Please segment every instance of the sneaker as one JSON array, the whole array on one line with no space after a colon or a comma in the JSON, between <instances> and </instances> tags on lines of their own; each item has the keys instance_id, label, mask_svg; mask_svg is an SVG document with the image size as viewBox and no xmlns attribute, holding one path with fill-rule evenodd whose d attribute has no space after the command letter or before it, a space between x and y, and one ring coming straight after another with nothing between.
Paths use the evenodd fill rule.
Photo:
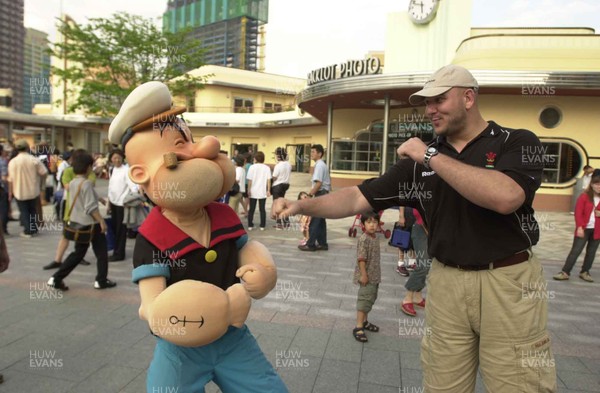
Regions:
<instances>
[{"instance_id":1,"label":"sneaker","mask_svg":"<svg viewBox=\"0 0 600 393\"><path fill-rule=\"evenodd\" d=\"M406 269L410 272L415 270L417 265L416 260L417 259L409 259L409 261L406 267Z\"/></svg>"},{"instance_id":2,"label":"sneaker","mask_svg":"<svg viewBox=\"0 0 600 393\"><path fill-rule=\"evenodd\" d=\"M561 281L565 280L569 280L569 275L566 273L562 271L552 277L554 278L552 279Z\"/></svg>"},{"instance_id":3,"label":"sneaker","mask_svg":"<svg viewBox=\"0 0 600 393\"><path fill-rule=\"evenodd\" d=\"M299 245L298 248L299 249L302 251L316 251L317 249L316 247L307 245Z\"/></svg>"},{"instance_id":4,"label":"sneaker","mask_svg":"<svg viewBox=\"0 0 600 393\"><path fill-rule=\"evenodd\" d=\"M594 282L594 281L589 273L590 272L583 272L579 274L579 278L585 281L590 282Z\"/></svg>"},{"instance_id":5,"label":"sneaker","mask_svg":"<svg viewBox=\"0 0 600 393\"><path fill-rule=\"evenodd\" d=\"M23 238L31 238L33 237L32 234L27 234L29 233L21 232L19 236Z\"/></svg>"},{"instance_id":6,"label":"sneaker","mask_svg":"<svg viewBox=\"0 0 600 393\"><path fill-rule=\"evenodd\" d=\"M43 270L49 270L57 268L60 268L61 264L61 263L54 261L52 261L52 262L44 266L43 265Z\"/></svg>"},{"instance_id":7,"label":"sneaker","mask_svg":"<svg viewBox=\"0 0 600 393\"><path fill-rule=\"evenodd\" d=\"M406 277L409 276L409 273L407 269L403 266L397 266L396 268L396 272L402 276Z\"/></svg>"},{"instance_id":8,"label":"sneaker","mask_svg":"<svg viewBox=\"0 0 600 393\"><path fill-rule=\"evenodd\" d=\"M264 231L266 229L264 227L260 227L260 231Z\"/></svg>"},{"instance_id":9,"label":"sneaker","mask_svg":"<svg viewBox=\"0 0 600 393\"><path fill-rule=\"evenodd\" d=\"M58 290L66 291L69 289L62 281L58 282L54 280L56 279L52 276L48 281L47 284L51 287Z\"/></svg>"},{"instance_id":10,"label":"sneaker","mask_svg":"<svg viewBox=\"0 0 600 393\"><path fill-rule=\"evenodd\" d=\"M255 227L252 226L248 227L248 231L252 231L254 228Z\"/></svg>"},{"instance_id":11,"label":"sneaker","mask_svg":"<svg viewBox=\"0 0 600 393\"><path fill-rule=\"evenodd\" d=\"M103 282L95 281L94 286L95 289L103 289L115 287L117 285L116 282L114 282L108 279L107 279Z\"/></svg>"}]
</instances>

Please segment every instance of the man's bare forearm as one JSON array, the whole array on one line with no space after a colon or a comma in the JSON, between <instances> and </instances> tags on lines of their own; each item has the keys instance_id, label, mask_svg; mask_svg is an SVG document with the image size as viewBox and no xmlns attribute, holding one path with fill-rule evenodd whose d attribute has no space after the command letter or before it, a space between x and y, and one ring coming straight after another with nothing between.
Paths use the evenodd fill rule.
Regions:
<instances>
[{"instance_id":1,"label":"man's bare forearm","mask_svg":"<svg viewBox=\"0 0 600 393\"><path fill-rule=\"evenodd\" d=\"M319 197L311 199L306 199L299 201L299 206L301 214L318 217L329 218L342 218L365 212L371 210L371 207L366 199L357 187L347 187L335 192Z\"/></svg>"}]
</instances>

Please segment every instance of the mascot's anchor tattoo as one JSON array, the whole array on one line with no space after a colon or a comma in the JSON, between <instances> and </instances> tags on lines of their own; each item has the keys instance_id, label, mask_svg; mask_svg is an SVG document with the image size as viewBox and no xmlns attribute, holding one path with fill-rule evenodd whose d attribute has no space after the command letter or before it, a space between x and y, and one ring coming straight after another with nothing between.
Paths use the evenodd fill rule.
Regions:
<instances>
[{"instance_id":1,"label":"mascot's anchor tattoo","mask_svg":"<svg viewBox=\"0 0 600 393\"><path fill-rule=\"evenodd\" d=\"M202 316L200 321L189 321L187 320L185 314L183 320L180 320L177 316L173 315L169 318L170 323L174 325L178 323L183 323L184 328L187 322L188 323L197 323L199 324L198 328L200 328L203 326L204 322L204 318Z\"/></svg>"}]
</instances>

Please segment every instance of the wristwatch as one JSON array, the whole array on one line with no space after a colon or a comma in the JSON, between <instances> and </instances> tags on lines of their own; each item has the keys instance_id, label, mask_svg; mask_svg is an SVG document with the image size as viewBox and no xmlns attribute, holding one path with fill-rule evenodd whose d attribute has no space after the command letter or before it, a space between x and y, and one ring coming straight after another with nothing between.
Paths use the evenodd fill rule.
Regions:
<instances>
[{"instance_id":1,"label":"wristwatch","mask_svg":"<svg viewBox=\"0 0 600 393\"><path fill-rule=\"evenodd\" d=\"M426 149L424 157L423 164L427 169L431 169L429 165L429 163L432 157L433 157L439 153L436 147L431 146Z\"/></svg>"}]
</instances>

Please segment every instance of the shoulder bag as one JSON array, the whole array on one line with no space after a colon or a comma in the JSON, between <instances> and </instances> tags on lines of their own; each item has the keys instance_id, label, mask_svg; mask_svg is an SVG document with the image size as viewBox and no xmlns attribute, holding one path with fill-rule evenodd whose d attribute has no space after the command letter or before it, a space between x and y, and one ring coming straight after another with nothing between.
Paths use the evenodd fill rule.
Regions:
<instances>
[{"instance_id":1,"label":"shoulder bag","mask_svg":"<svg viewBox=\"0 0 600 393\"><path fill-rule=\"evenodd\" d=\"M63 232L63 236L68 240L74 241L78 243L90 243L93 236L94 225L84 225L74 222L70 220L70 216L73 208L80 193L83 182L81 182L78 188L72 204L69 209L66 222L64 223Z\"/></svg>"}]
</instances>

